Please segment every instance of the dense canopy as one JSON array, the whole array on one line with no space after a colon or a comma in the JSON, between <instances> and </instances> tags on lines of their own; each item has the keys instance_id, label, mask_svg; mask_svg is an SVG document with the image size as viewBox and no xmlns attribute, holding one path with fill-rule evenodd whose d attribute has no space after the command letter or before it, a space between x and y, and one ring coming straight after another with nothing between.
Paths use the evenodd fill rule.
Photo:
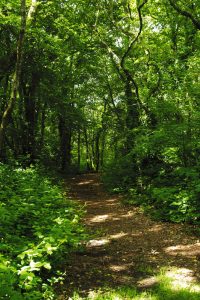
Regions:
<instances>
[{"instance_id":1,"label":"dense canopy","mask_svg":"<svg viewBox=\"0 0 200 300\"><path fill-rule=\"evenodd\" d=\"M8 169L7 164L24 169L38 165L47 168L61 170L64 174L89 171L102 173L104 183L111 191L128 193L132 202L141 204L155 216L163 220L199 224L200 218L200 85L200 1L196 0L75 0L0 0L0 158L3 175ZM16 172L12 179L16 180Z\"/></svg>"}]
</instances>

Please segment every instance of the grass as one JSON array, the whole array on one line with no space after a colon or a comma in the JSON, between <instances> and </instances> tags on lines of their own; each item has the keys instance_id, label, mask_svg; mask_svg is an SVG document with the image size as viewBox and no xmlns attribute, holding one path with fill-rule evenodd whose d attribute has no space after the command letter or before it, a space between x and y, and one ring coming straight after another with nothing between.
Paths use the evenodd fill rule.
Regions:
<instances>
[{"instance_id":1,"label":"grass","mask_svg":"<svg viewBox=\"0 0 200 300\"><path fill-rule=\"evenodd\" d=\"M131 299L138 300L200 300L200 284L195 283L191 270L185 269L172 268L170 269L163 269L157 277L156 275L154 282L158 282L153 286L145 289L145 291L138 291L135 287L127 286L115 289L111 289L107 288L95 291L90 291L87 297L82 297L79 293L75 293L71 299L72 300L133 300Z\"/></svg>"}]
</instances>

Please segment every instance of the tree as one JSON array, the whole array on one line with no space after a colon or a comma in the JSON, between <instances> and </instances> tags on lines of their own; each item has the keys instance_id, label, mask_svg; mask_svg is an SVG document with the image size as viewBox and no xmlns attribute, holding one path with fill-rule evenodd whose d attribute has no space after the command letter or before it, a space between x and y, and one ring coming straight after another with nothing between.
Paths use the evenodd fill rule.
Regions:
<instances>
[{"instance_id":1,"label":"tree","mask_svg":"<svg viewBox=\"0 0 200 300\"><path fill-rule=\"evenodd\" d=\"M4 138L6 128L9 122L15 103L17 100L17 96L19 85L22 67L23 59L23 51L25 35L27 22L26 9L26 2L25 0L21 0L21 10L20 8L21 23L19 36L17 44L16 59L15 71L13 77L11 90L10 97L7 107L3 114L1 123L0 128L0 156L2 155ZM34 14L36 6L36 0L32 0L32 3L29 10L28 15L28 20L31 19L33 14Z\"/></svg>"},{"instance_id":2,"label":"tree","mask_svg":"<svg viewBox=\"0 0 200 300\"><path fill-rule=\"evenodd\" d=\"M199 8L198 1L194 1L187 3L187 11L186 9L182 9L178 4L177 1L175 1L169 0L170 4L177 12L179 14L191 20L194 26L199 30L200 30L200 21L198 19L198 12Z\"/></svg>"}]
</instances>

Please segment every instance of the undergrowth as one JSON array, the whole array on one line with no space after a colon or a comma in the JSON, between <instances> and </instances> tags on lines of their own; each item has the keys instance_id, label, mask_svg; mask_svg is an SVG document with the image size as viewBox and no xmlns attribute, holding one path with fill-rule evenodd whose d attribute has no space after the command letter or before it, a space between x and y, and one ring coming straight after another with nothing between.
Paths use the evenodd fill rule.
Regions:
<instances>
[{"instance_id":1,"label":"undergrowth","mask_svg":"<svg viewBox=\"0 0 200 300\"><path fill-rule=\"evenodd\" d=\"M83 211L66 198L62 191L61 186L52 182L49 178L45 177L40 172L33 168L21 169L23 168L14 168L1 164L0 167L0 218L1 222L0 237L1 241L0 248L0 299L25 300L29 300L54 299L53 285L57 282L62 279L63 274L60 268L64 260L68 257L70 252L78 247L85 236L80 221Z\"/></svg>"},{"instance_id":2,"label":"undergrowth","mask_svg":"<svg viewBox=\"0 0 200 300\"><path fill-rule=\"evenodd\" d=\"M185 222L196 225L200 224L200 204L199 200L200 194L200 184L199 167L181 167L177 166L168 170L165 165L149 166L143 167L142 171L133 166L133 160L131 156L127 156L121 160L108 166L103 174L102 179L107 190L113 193L123 193L126 199L124 202L128 204L140 205L145 211L151 214L153 218L165 221L169 221L178 223Z\"/></svg>"}]
</instances>

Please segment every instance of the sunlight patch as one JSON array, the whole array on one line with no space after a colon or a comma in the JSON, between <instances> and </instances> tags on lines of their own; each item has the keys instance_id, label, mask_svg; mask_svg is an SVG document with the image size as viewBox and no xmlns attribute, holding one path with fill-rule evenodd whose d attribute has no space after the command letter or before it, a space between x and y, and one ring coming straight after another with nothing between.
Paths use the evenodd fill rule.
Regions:
<instances>
[{"instance_id":1,"label":"sunlight patch","mask_svg":"<svg viewBox=\"0 0 200 300\"><path fill-rule=\"evenodd\" d=\"M127 233L121 232L120 233L108 236L112 239L119 239L125 236L127 236Z\"/></svg>"},{"instance_id":2,"label":"sunlight patch","mask_svg":"<svg viewBox=\"0 0 200 300\"><path fill-rule=\"evenodd\" d=\"M94 181L92 180L87 180L89 181L85 181L77 183L77 185L85 185L90 184Z\"/></svg>"},{"instance_id":3,"label":"sunlight patch","mask_svg":"<svg viewBox=\"0 0 200 300\"><path fill-rule=\"evenodd\" d=\"M86 246L89 248L102 246L108 244L110 241L107 239L102 239L100 240L90 240L87 244Z\"/></svg>"},{"instance_id":4,"label":"sunlight patch","mask_svg":"<svg viewBox=\"0 0 200 300\"><path fill-rule=\"evenodd\" d=\"M198 241L197 243L188 245L181 245L173 246L165 248L165 252L168 254L175 256L177 255L188 256L188 257L200 255L200 244Z\"/></svg>"},{"instance_id":5,"label":"sunlight patch","mask_svg":"<svg viewBox=\"0 0 200 300\"><path fill-rule=\"evenodd\" d=\"M128 265L112 265L109 267L112 271L117 272L124 271L128 269L130 266Z\"/></svg>"},{"instance_id":6,"label":"sunlight patch","mask_svg":"<svg viewBox=\"0 0 200 300\"><path fill-rule=\"evenodd\" d=\"M105 215L99 215L94 217L90 219L90 221L95 223L102 222L106 221L110 216L107 214Z\"/></svg>"},{"instance_id":7,"label":"sunlight patch","mask_svg":"<svg viewBox=\"0 0 200 300\"><path fill-rule=\"evenodd\" d=\"M196 280L195 278L192 270L184 268L179 268L181 269L173 269L171 270L166 272L164 276L170 280L170 284L173 289L176 290L187 288L193 288L193 286ZM198 287L196 284L194 287Z\"/></svg>"},{"instance_id":8,"label":"sunlight patch","mask_svg":"<svg viewBox=\"0 0 200 300\"><path fill-rule=\"evenodd\" d=\"M154 286L154 285L159 283L159 282L158 278L157 278L153 276L153 277L146 278L141 280L136 283L138 283L138 287L145 288L146 288Z\"/></svg>"},{"instance_id":9,"label":"sunlight patch","mask_svg":"<svg viewBox=\"0 0 200 300\"><path fill-rule=\"evenodd\" d=\"M117 198L113 198L108 200L104 201L106 202L110 202L108 203L112 202L111 203L115 202Z\"/></svg>"},{"instance_id":10,"label":"sunlight patch","mask_svg":"<svg viewBox=\"0 0 200 300\"><path fill-rule=\"evenodd\" d=\"M163 225L156 225L154 226L147 231L152 232L157 232L161 231L163 227L161 226Z\"/></svg>"},{"instance_id":11,"label":"sunlight patch","mask_svg":"<svg viewBox=\"0 0 200 300\"><path fill-rule=\"evenodd\" d=\"M131 211L130 210L127 214L123 214L119 216L122 218L132 218L135 214L135 212Z\"/></svg>"}]
</instances>

